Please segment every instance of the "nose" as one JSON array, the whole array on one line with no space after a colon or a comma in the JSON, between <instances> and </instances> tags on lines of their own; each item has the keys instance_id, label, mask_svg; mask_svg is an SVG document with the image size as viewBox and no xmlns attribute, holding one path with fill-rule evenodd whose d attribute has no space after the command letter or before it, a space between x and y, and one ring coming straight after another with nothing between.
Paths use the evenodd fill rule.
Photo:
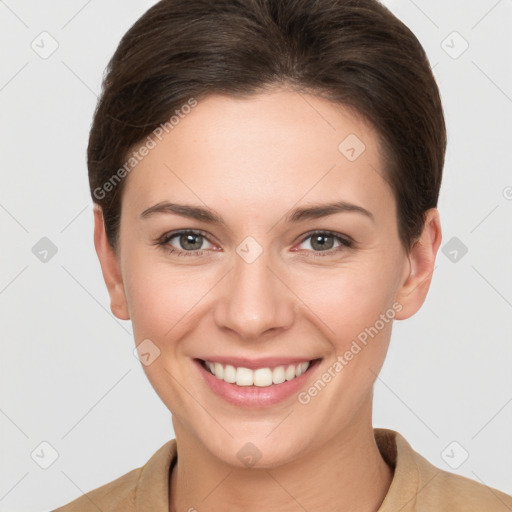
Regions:
<instances>
[{"instance_id":1,"label":"nose","mask_svg":"<svg viewBox=\"0 0 512 512\"><path fill-rule=\"evenodd\" d=\"M222 295L216 302L214 313L214 320L219 329L232 331L237 334L239 338L246 340L253 340L260 339L270 333L276 334L287 329L293 324L297 308L295 296L287 286L285 276L280 276L278 269L271 268L270 263L264 252L257 260L250 263L246 262L243 258L236 256L233 270L229 272L222 288Z\"/></svg>"}]
</instances>

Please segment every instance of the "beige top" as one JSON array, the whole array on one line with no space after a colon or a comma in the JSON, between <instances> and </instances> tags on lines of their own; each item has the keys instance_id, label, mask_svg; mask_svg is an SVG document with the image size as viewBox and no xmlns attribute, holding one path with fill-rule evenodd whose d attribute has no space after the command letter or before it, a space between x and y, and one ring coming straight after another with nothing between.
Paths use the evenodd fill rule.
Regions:
<instances>
[{"instance_id":1,"label":"beige top","mask_svg":"<svg viewBox=\"0 0 512 512\"><path fill-rule=\"evenodd\" d=\"M378 512L422 512L426 511L447 512L512 512L512 497L504 493L467 478L437 468L412 449L406 440L397 432L388 429L374 428L375 439L382 456L390 466L394 468L394 474L391 485ZM133 470L115 480L89 492L53 512L139 512L143 511L160 512L168 512L169 496L169 481L170 469L176 460L177 452L175 438L164 444L149 460L144 466Z\"/></svg>"}]
</instances>

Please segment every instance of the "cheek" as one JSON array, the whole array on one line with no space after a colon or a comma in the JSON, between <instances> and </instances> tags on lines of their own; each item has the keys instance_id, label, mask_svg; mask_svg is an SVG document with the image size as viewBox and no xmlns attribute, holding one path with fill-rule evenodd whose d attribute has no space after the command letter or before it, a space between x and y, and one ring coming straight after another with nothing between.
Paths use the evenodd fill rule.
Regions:
<instances>
[{"instance_id":1,"label":"cheek","mask_svg":"<svg viewBox=\"0 0 512 512\"><path fill-rule=\"evenodd\" d=\"M132 314L132 324L145 337L153 336L157 339L162 340L177 337L184 325L190 323L190 318L196 314L201 298L205 296L210 288L204 280L196 280L191 276L176 275L175 271L159 273L155 272L141 276L137 281L132 281L133 290L137 291L131 296Z\"/></svg>"},{"instance_id":2,"label":"cheek","mask_svg":"<svg viewBox=\"0 0 512 512\"><path fill-rule=\"evenodd\" d=\"M341 267L312 272L308 275L303 274L300 278L294 279L295 283L292 287L300 298L325 326L324 331L329 338L335 340L340 349L348 342L366 328L372 326L379 319L380 315L392 307L394 294L394 276L386 264L370 263L366 264L362 261Z\"/></svg>"},{"instance_id":3,"label":"cheek","mask_svg":"<svg viewBox=\"0 0 512 512\"><path fill-rule=\"evenodd\" d=\"M208 293L212 286L204 275L200 275L192 270L169 265L164 262L156 262L148 258L133 258L126 266L126 290L134 332L137 341L142 338L153 338L161 341L172 338L176 338L179 333L200 308L201 301Z\"/></svg>"},{"instance_id":4,"label":"cheek","mask_svg":"<svg viewBox=\"0 0 512 512\"><path fill-rule=\"evenodd\" d=\"M153 261L145 263L137 262L126 266L128 281L127 293L129 297L130 311L135 341L137 345L148 338L158 349L155 361L142 367L153 388L174 415L190 407L187 396L182 390L186 382L190 383L186 369L179 364L187 353L187 343L180 342L198 325L200 318L206 315L205 306L208 294L214 283L210 283L203 275L201 280L190 271L171 266L167 264Z\"/></svg>"}]
</instances>

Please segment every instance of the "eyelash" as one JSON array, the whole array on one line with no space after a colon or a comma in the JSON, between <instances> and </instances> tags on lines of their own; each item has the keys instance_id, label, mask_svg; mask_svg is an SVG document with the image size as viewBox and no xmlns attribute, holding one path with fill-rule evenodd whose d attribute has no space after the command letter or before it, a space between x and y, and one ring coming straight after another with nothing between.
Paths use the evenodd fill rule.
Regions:
<instances>
[{"instance_id":1,"label":"eyelash","mask_svg":"<svg viewBox=\"0 0 512 512\"><path fill-rule=\"evenodd\" d=\"M188 234L199 235L203 237L208 241L208 236L206 232L199 230L179 230L167 234L160 238L156 243L159 247L167 253L176 256L184 256L193 255L197 257L203 256L207 250L184 251L178 250L169 245L170 240L181 235ZM346 237L344 237L334 232L318 230L305 234L300 243L301 245L309 238L320 235L325 235L331 237L340 242L341 245L333 249L322 251L309 251L312 255L308 257L321 257L332 256L338 253L342 250L354 247L354 241Z\"/></svg>"}]
</instances>

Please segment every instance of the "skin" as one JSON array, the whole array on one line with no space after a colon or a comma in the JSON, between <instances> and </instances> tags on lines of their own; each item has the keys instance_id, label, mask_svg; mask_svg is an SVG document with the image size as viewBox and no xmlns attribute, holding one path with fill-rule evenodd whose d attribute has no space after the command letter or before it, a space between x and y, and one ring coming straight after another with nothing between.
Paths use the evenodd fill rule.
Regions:
<instances>
[{"instance_id":1,"label":"skin","mask_svg":"<svg viewBox=\"0 0 512 512\"><path fill-rule=\"evenodd\" d=\"M214 95L202 100L129 174L123 195L119 247L116 253L107 242L100 208L95 209L95 245L111 300L111 311L120 319L132 319L136 344L148 338L160 349L160 356L143 369L157 393L171 412L178 445L178 461L170 480L170 510L227 511L303 511L377 511L389 488L393 473L379 453L372 430L372 388L385 358L391 334L392 320L306 405L299 404L296 395L271 407L250 409L229 404L209 390L192 360L210 354L253 358L267 356L302 356L306 359L323 358L309 378L307 388L345 353L355 338L395 304L402 306L395 319L407 319L421 307L427 294L441 237L438 209L428 210L423 232L409 253L399 242L395 201L380 162L376 131L347 109L321 98L281 88L242 99ZM163 200L215 209L226 225L218 225L163 212L141 220L141 212ZM345 212L286 224L285 217L293 208L338 201L342 199L371 211L374 220L356 212ZM201 229L209 236L196 241L203 251L177 256L154 244L162 236L178 229ZM341 246L337 239L326 239L336 254L318 256L322 251L307 234L313 230L327 230L354 239L354 247ZM353 133L366 145L361 155L352 162L338 150L339 143ZM262 248L260 257L248 264L235 250L247 236L252 236ZM236 455L248 441L257 446L262 458L252 467L246 467ZM177 236L167 243L177 250L188 251Z\"/></svg>"}]
</instances>

